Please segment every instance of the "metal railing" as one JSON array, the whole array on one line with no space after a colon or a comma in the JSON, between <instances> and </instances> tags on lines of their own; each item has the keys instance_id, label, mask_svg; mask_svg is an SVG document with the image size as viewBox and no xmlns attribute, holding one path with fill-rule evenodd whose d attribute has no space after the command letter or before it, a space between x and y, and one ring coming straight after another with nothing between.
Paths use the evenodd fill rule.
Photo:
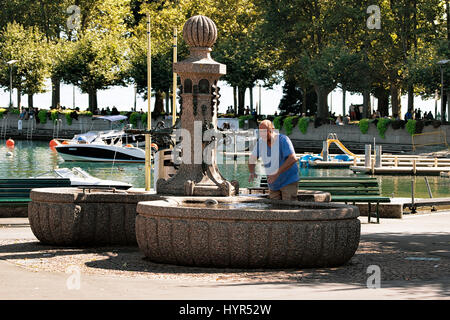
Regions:
<instances>
[{"instance_id":1,"label":"metal railing","mask_svg":"<svg viewBox=\"0 0 450 320\"><path fill-rule=\"evenodd\" d=\"M31 119L27 120L27 140L32 140L33 136L33 133L35 129L36 125L36 119L34 117Z\"/></svg>"},{"instance_id":2,"label":"metal railing","mask_svg":"<svg viewBox=\"0 0 450 320\"><path fill-rule=\"evenodd\" d=\"M0 122L0 136L2 139L6 139L6 137L9 125L9 122L7 117L4 117Z\"/></svg>"},{"instance_id":3,"label":"metal railing","mask_svg":"<svg viewBox=\"0 0 450 320\"><path fill-rule=\"evenodd\" d=\"M53 134L52 132L53 139L58 139L59 137L59 133L61 130L62 124L62 120L60 119L55 119L53 123Z\"/></svg>"}]
</instances>

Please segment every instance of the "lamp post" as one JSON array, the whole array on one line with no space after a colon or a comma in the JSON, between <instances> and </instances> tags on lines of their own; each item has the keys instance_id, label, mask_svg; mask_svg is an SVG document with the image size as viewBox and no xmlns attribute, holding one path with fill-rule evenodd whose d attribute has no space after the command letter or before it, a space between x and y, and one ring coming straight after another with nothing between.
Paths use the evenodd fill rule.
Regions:
<instances>
[{"instance_id":1,"label":"lamp post","mask_svg":"<svg viewBox=\"0 0 450 320\"><path fill-rule=\"evenodd\" d=\"M443 100L444 94L444 80L443 65L447 64L450 60L442 60L437 62L437 63L440 67L441 75L441 121L445 121L445 113L444 98Z\"/></svg>"},{"instance_id":2,"label":"lamp post","mask_svg":"<svg viewBox=\"0 0 450 320\"><path fill-rule=\"evenodd\" d=\"M11 108L13 107L12 102L12 85L13 87L12 69L13 65L19 61L17 60L11 60L6 63L10 66L10 102L9 107Z\"/></svg>"}]
</instances>

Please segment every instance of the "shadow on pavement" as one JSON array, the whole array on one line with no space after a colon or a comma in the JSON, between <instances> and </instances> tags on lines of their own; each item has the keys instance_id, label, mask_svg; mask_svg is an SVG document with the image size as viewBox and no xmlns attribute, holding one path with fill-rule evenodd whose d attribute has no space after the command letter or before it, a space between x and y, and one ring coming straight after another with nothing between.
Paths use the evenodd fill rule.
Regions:
<instances>
[{"instance_id":1,"label":"shadow on pavement","mask_svg":"<svg viewBox=\"0 0 450 320\"><path fill-rule=\"evenodd\" d=\"M166 277L175 276L181 276L188 279L224 281L221 286L245 285L284 284L287 288L302 285L335 284L357 285L362 287L366 287L368 279L373 273L368 273L368 267L372 265L379 266L381 273L381 287L384 282L395 283L396 287L407 289L418 288L427 285L436 286L442 296L450 297L450 282L448 278L450 271L450 234L446 233L410 234L390 233L362 235L359 247L355 255L346 265L333 268L287 269L250 269L252 270L188 267L153 263L144 258L138 247L67 248L44 245L36 241L0 245L0 259L8 260L29 259L44 259L45 263L52 264L52 257L62 257L71 256L71 259L79 259L79 263L85 265L90 272L95 270L108 271L112 274L116 272L130 276L135 274Z\"/></svg>"}]
</instances>

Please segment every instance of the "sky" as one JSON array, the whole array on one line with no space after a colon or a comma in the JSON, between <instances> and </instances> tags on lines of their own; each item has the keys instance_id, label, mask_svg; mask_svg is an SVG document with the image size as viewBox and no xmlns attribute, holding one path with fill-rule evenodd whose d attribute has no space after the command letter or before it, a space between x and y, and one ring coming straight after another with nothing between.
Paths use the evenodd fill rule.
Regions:
<instances>
[{"instance_id":1,"label":"sky","mask_svg":"<svg viewBox=\"0 0 450 320\"><path fill-rule=\"evenodd\" d=\"M98 102L99 108L103 108L116 106L119 111L130 111L134 105L134 89L132 85L127 87L113 87L107 90L98 91ZM278 106L282 96L282 84L273 87L273 89L261 88L261 99L262 113L267 115L272 114L278 111ZM221 95L219 109L219 113L224 113L229 105L233 105L233 89L223 81L219 81L220 91ZM49 109L51 102L51 82L47 80L47 92L42 94L38 94L34 96L34 106L40 109ZM342 90L336 89L328 96L328 101L336 115L342 114ZM61 84L61 105L69 108L73 108L73 97L74 87L71 85ZM77 88L75 88L75 106L80 108L80 110L86 110L88 106L88 95L83 93ZM419 97L415 97L415 108L419 108L423 111L432 111L434 115L435 100L423 100ZM363 100L362 95L346 93L346 111L350 104L362 104ZM0 89L0 108L9 106L9 90ZM137 101L137 110L147 110L147 102L138 96ZM255 87L253 93L255 108L258 101L259 103L259 87ZM402 96L402 113L406 113L407 100L407 96ZM27 95L22 96L22 106L28 107ZM16 90L13 90L13 105L17 106L17 97ZM246 106L250 104L249 92L247 89L245 103ZM371 96L372 105L377 109L377 99ZM440 110L440 100L438 100L438 110ZM153 97L152 99L152 110L154 105Z\"/></svg>"}]
</instances>

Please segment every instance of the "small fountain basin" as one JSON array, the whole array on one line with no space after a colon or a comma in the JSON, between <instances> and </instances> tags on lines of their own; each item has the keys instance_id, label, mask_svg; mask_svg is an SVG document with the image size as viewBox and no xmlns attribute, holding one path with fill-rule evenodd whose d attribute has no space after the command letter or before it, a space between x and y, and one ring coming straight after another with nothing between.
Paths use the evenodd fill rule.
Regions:
<instances>
[{"instance_id":1,"label":"small fountain basin","mask_svg":"<svg viewBox=\"0 0 450 320\"><path fill-rule=\"evenodd\" d=\"M357 207L341 204L272 200L247 197L216 197L217 204L208 203L205 197L188 198L184 197L166 197L166 199L148 202L139 202L137 208L136 235L139 248L152 262L191 266L239 268L283 268L306 267L330 267L345 264L354 254L359 245L360 233L359 211Z\"/></svg>"},{"instance_id":2,"label":"small fountain basin","mask_svg":"<svg viewBox=\"0 0 450 320\"><path fill-rule=\"evenodd\" d=\"M32 200L28 207L28 215L32 232L42 243L54 245L77 246L110 245L125 245L136 246L135 221L137 213L136 208L138 202L162 199L157 195L132 189L126 191L122 190L63 188L43 188L32 190L30 195Z\"/></svg>"}]
</instances>

